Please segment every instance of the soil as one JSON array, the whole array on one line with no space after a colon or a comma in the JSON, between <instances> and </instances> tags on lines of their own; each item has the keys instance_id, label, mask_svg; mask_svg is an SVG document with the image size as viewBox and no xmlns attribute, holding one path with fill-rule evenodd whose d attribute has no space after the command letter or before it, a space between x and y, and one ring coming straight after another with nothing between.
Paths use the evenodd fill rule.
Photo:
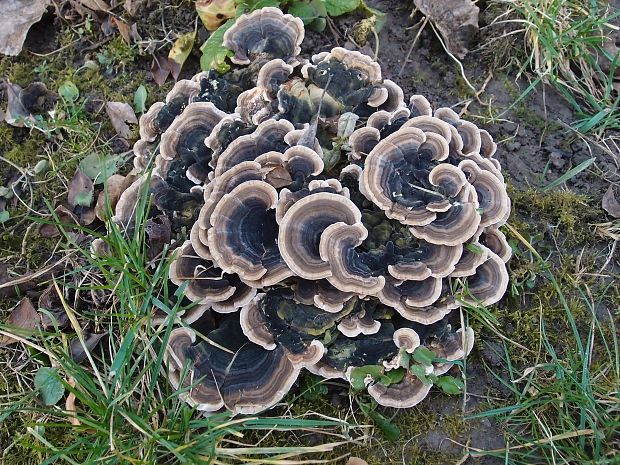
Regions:
<instances>
[{"instance_id":1,"label":"soil","mask_svg":"<svg viewBox=\"0 0 620 465\"><path fill-rule=\"evenodd\" d=\"M497 154L513 196L514 212L510 222L531 238L538 237L536 247L542 253L547 252L553 262L567 269L570 276L599 269L606 260L609 242L598 235L590 224L606 221L599 203L610 182L618 183L618 156L577 135L568 126L576 117L567 103L551 87L539 87L521 102L514 102L529 83L524 79L518 79L509 65L503 68L496 65L503 60L491 49L471 51L463 61L466 76L477 89L485 86L479 102L475 99L469 105L465 116L490 132L499 145ZM463 444L482 449L502 449L505 445L503 430L496 421L487 419L462 421L462 415L487 410L492 403L488 397L506 399L508 394L484 365L502 372L502 347L494 336L482 328L477 328L479 342L467 364L467 396L448 396L434 392L417 408L405 413L384 408L383 413L401 427L401 437L394 443L372 441L369 447L356 450L356 454L367 460L385 464L454 463L465 454ZM459 112L472 97L456 63L446 54L430 27L425 28L412 50L409 60L405 60L418 29L410 27L420 18L410 19L411 9L404 1L383 0L367 2L371 6L387 13L387 22L379 34L378 60L386 78L392 79L404 89L406 98L413 94L425 95L434 107L447 106ZM60 47L67 46L62 36L85 21L73 10L64 8L62 21L51 9L31 30L20 57L0 61L0 70L25 88L29 79L42 79L50 89L56 89L61 76L39 76L25 72L21 81L16 72L16 63L32 68L45 60L51 66L79 68L111 44L115 36L104 35L97 19L91 25L96 33L71 36L75 39L66 52L55 54ZM87 117L101 126L102 136L112 151L121 152L129 147L117 139L101 108L100 102L115 98L130 102L133 90L142 82L149 90L148 104L161 99L173 84L170 80L161 88L157 88L150 73L151 59L148 53L120 59L125 62L103 73L108 86L104 91L95 84L82 86L91 103L86 109ZM176 2L163 7L160 2L148 1L136 21L141 37L154 39L153 47L166 49L166 31L184 32L193 28L195 13L190 2ZM346 36L362 15L338 18L322 33L308 32L301 53L311 55L335 46L356 47ZM534 275L533 286L525 293L510 295L494 310L507 332L517 331L519 324L513 315L527 315L528 309L537 314L533 297L541 281ZM573 167L591 157L596 159L594 165L570 179L563 189L576 195L565 201L568 213L561 211L559 198L541 193L540 189ZM33 135L23 128L0 133L0 153L27 142ZM603 287L618 271L617 257L609 262L603 277L592 280L593 288ZM180 77L187 78L199 71L198 41ZM11 260L22 245L7 241L0 249L0 262ZM346 389L330 387L330 394L341 400L343 413L349 408ZM501 464L503 459L469 458L467 463ZM511 275L519 278L523 261L516 258L511 264ZM36 147L39 154L46 146L53 151L56 143L39 138ZM616 295L601 300L601 307L617 308ZM474 46L486 42L490 29L483 29ZM373 55L374 39L372 35L362 51ZM0 166L0 176L9 178L14 171ZM0 301L0 310L11 308L14 300ZM490 21L492 13L481 14L481 27ZM575 265L575 255L582 253L581 270ZM23 235L23 227L11 233L11 237ZM515 334L515 338L524 343L528 335ZM573 228L564 214L573 215ZM59 56L65 62L60 65L54 64ZM58 199L62 192L47 193ZM41 198L35 208L45 208ZM425 418L424 425L416 420L417 416ZM133 76L133 82L126 83L127 76ZM34 263L21 263L26 268Z\"/></svg>"}]
</instances>

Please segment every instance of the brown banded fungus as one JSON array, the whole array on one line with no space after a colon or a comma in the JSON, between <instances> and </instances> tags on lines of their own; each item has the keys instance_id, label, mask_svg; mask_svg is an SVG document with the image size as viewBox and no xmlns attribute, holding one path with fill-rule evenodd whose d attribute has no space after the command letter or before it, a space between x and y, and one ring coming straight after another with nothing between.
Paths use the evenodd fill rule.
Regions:
<instances>
[{"instance_id":1,"label":"brown banded fungus","mask_svg":"<svg viewBox=\"0 0 620 465\"><path fill-rule=\"evenodd\" d=\"M509 282L506 266L512 251L500 229L510 214L510 203L492 137L446 107L434 110L424 96L412 95L407 105L399 85L382 77L380 66L364 54L339 48L315 54L310 61L299 56L304 30L301 20L269 7L240 16L224 36L224 45L232 50L231 70L221 75L212 70L175 84L165 102L155 103L141 119L140 138L134 148L135 182L119 196L113 220L130 230L141 190L153 194L152 218L168 217L178 244L170 268L170 280L193 306L177 315L187 325L173 330L166 350L171 381L198 410L213 411L225 408L237 413L254 413L279 403L304 368L326 378L342 378L359 388L358 372L371 364L384 372L400 370L393 383L369 374L362 380L370 395L382 405L404 408L417 404L429 393L433 379L444 374L473 348L473 332L470 328L452 329L455 311L462 303L492 305L501 299ZM414 371L406 360L423 347L434 352L434 361ZM154 315L154 321L165 321L166 315Z\"/></svg>"}]
</instances>

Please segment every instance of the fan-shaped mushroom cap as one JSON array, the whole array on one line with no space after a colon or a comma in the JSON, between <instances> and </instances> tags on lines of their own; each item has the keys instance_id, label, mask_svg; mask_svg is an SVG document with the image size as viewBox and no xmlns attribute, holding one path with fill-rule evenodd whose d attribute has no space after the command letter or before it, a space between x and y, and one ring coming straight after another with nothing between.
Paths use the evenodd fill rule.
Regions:
<instances>
[{"instance_id":1,"label":"fan-shaped mushroom cap","mask_svg":"<svg viewBox=\"0 0 620 465\"><path fill-rule=\"evenodd\" d=\"M465 174L469 183L473 185L476 191L479 208L482 211L481 216L480 227L484 227L499 223L509 214L510 206L510 202L504 184L495 176L491 172L480 169L478 165L473 161L469 160L462 160L458 166Z\"/></svg>"},{"instance_id":2,"label":"fan-shaped mushroom cap","mask_svg":"<svg viewBox=\"0 0 620 465\"><path fill-rule=\"evenodd\" d=\"M238 322L233 319L228 319L217 329L208 333L208 339L196 343L196 334L191 328L178 328L172 331L166 351L166 356L170 368L169 375L172 385L177 389L192 387L180 396L201 411L216 411L224 407L236 414L253 414L269 408L283 398L298 377L299 371L288 358L286 352L283 348L267 350L247 340L243 334ZM184 373L188 374L182 379Z\"/></svg>"},{"instance_id":3,"label":"fan-shaped mushroom cap","mask_svg":"<svg viewBox=\"0 0 620 465\"><path fill-rule=\"evenodd\" d=\"M139 128L140 140L147 142L153 142L160 132L159 125L155 123L159 113L166 104L163 102L157 102L150 106L147 112L142 115L139 120Z\"/></svg>"},{"instance_id":4,"label":"fan-shaped mushroom cap","mask_svg":"<svg viewBox=\"0 0 620 465\"><path fill-rule=\"evenodd\" d=\"M473 348L474 340L474 330L470 327L465 327L465 329L460 328L455 332L448 331L438 338L432 339L429 344L430 348L438 359L442 359L450 362L463 359L470 353ZM442 362L435 362L433 368L434 375L441 375L447 372L453 365L452 363Z\"/></svg>"},{"instance_id":5,"label":"fan-shaped mushroom cap","mask_svg":"<svg viewBox=\"0 0 620 465\"><path fill-rule=\"evenodd\" d=\"M356 337L362 334L366 335L370 334L374 334L378 332L381 326L380 322L373 319L372 314L363 311L344 318L337 326L338 330L345 336L351 338Z\"/></svg>"},{"instance_id":6,"label":"fan-shaped mushroom cap","mask_svg":"<svg viewBox=\"0 0 620 465\"><path fill-rule=\"evenodd\" d=\"M430 276L441 278L448 276L453 272L463 253L463 246L460 244L453 246L447 246L434 244L423 241L419 241L412 257L415 261L403 260L387 267L390 275L399 280L423 280Z\"/></svg>"},{"instance_id":7,"label":"fan-shaped mushroom cap","mask_svg":"<svg viewBox=\"0 0 620 465\"><path fill-rule=\"evenodd\" d=\"M352 51L339 47L335 47L329 52L324 52L317 54L312 57L312 62L316 65L333 61L341 62L346 68L359 71L361 74L358 79L368 82L376 82L381 80L381 69L378 63L371 59L372 58L357 51ZM307 65L302 68L302 74L308 79L310 66Z\"/></svg>"},{"instance_id":8,"label":"fan-shaped mushroom cap","mask_svg":"<svg viewBox=\"0 0 620 465\"><path fill-rule=\"evenodd\" d=\"M300 46L305 34L303 23L300 19L289 14L283 14L278 8L266 7L248 14L241 15L232 27L225 32L223 39L223 46L232 50L235 56L231 57L232 62L241 65L250 64L257 56L264 56L268 58L280 58L288 61L299 54L301 50Z\"/></svg>"},{"instance_id":9,"label":"fan-shaped mushroom cap","mask_svg":"<svg viewBox=\"0 0 620 465\"><path fill-rule=\"evenodd\" d=\"M217 124L226 114L218 109L210 102L196 102L188 105L161 136L160 151L160 156L168 161L177 158L197 162L206 167L211 158L211 152L204 142L205 138L209 135ZM158 173L165 176L165 172Z\"/></svg>"},{"instance_id":10,"label":"fan-shaped mushroom cap","mask_svg":"<svg viewBox=\"0 0 620 465\"><path fill-rule=\"evenodd\" d=\"M459 114L448 108L439 108L434 112L434 116L450 124L456 128L462 140L463 144L462 152L465 154L474 153L480 153L482 141L479 129L474 124L464 120L461 120Z\"/></svg>"},{"instance_id":11,"label":"fan-shaped mushroom cap","mask_svg":"<svg viewBox=\"0 0 620 465\"><path fill-rule=\"evenodd\" d=\"M276 240L277 234L274 208L278 198L277 191L269 184L263 181L253 180L242 183L221 198L210 217L211 227L208 232L208 248L218 266L228 273L237 273L241 279L258 287L275 284L293 274L281 257Z\"/></svg>"},{"instance_id":12,"label":"fan-shaped mushroom cap","mask_svg":"<svg viewBox=\"0 0 620 465\"><path fill-rule=\"evenodd\" d=\"M170 265L169 274L170 280L176 285L181 286L186 282L190 282L185 289L185 296L193 302L204 303L221 303L220 307L214 305L213 309L221 313L233 312L246 303L245 300L253 298L253 293L247 289L246 285L241 282L237 276L224 274L221 269L216 268L211 262L207 261L196 255L190 240L186 242L174 252L175 257Z\"/></svg>"},{"instance_id":13,"label":"fan-shaped mushroom cap","mask_svg":"<svg viewBox=\"0 0 620 465\"><path fill-rule=\"evenodd\" d=\"M369 199L382 209L388 217L393 218L410 225L426 225L436 219L436 213L426 208L427 205L445 201L447 197L434 190L431 181L435 181L435 186L447 186L450 193L453 185L458 184L458 179L440 175L436 173L430 178L431 170L440 168L442 173L447 174L449 169L443 168L444 163L432 168L430 164L433 160L441 161L449 155L447 141L435 133L426 133L419 129L411 127L401 129L379 142L366 158L360 189L369 195ZM453 176L459 176L453 171Z\"/></svg>"},{"instance_id":14,"label":"fan-shaped mushroom cap","mask_svg":"<svg viewBox=\"0 0 620 465\"><path fill-rule=\"evenodd\" d=\"M512 249L508 242L504 233L495 227L485 228L479 241L500 257L505 263L509 261L512 255Z\"/></svg>"},{"instance_id":15,"label":"fan-shaped mushroom cap","mask_svg":"<svg viewBox=\"0 0 620 465\"><path fill-rule=\"evenodd\" d=\"M478 204L476 190L469 184L465 184L459 195L455 197L448 210L444 212L437 212L434 220L429 224L421 226L413 225L410 229L413 235L428 242L437 244L453 246L466 241L474 236L478 230L481 220L481 216L478 211Z\"/></svg>"},{"instance_id":16,"label":"fan-shaped mushroom cap","mask_svg":"<svg viewBox=\"0 0 620 465\"><path fill-rule=\"evenodd\" d=\"M498 255L487 249L488 256L487 260L476 269L476 273L468 278L467 285L467 290L468 294L463 296L463 299L474 304L489 305L497 303L505 293L507 288L509 277L504 261Z\"/></svg>"},{"instance_id":17,"label":"fan-shaped mushroom cap","mask_svg":"<svg viewBox=\"0 0 620 465\"><path fill-rule=\"evenodd\" d=\"M331 275L330 265L320 258L319 245L321 234L329 225L339 222L350 224L359 223L361 219L361 212L350 200L341 195L324 192L319 192L303 198L292 205L286 212L282 218L278 236L278 244L283 258L291 270L300 277L308 279L321 279Z\"/></svg>"},{"instance_id":18,"label":"fan-shaped mushroom cap","mask_svg":"<svg viewBox=\"0 0 620 465\"><path fill-rule=\"evenodd\" d=\"M450 276L453 277L464 277L473 275L478 267L487 260L488 255L487 253L488 249L477 242L468 242L463 249L463 253Z\"/></svg>"},{"instance_id":19,"label":"fan-shaped mushroom cap","mask_svg":"<svg viewBox=\"0 0 620 465\"><path fill-rule=\"evenodd\" d=\"M393 112L405 106L404 99L404 93L401 87L394 82L388 79L383 79L382 84L387 91L388 96L386 100L379 105L381 109L389 112Z\"/></svg>"},{"instance_id":20,"label":"fan-shaped mushroom cap","mask_svg":"<svg viewBox=\"0 0 620 465\"><path fill-rule=\"evenodd\" d=\"M492 136L486 130L480 129L481 145L480 153L483 157L487 158L491 158L495 153L497 149L497 144L493 140Z\"/></svg>"},{"instance_id":21,"label":"fan-shaped mushroom cap","mask_svg":"<svg viewBox=\"0 0 620 465\"><path fill-rule=\"evenodd\" d=\"M175 84L166 97L165 104L159 102L152 105L147 113L140 118L140 132L141 138L151 142L155 140L156 136L166 130L174 120L184 109L188 104L200 91L200 84L190 80L180 80ZM142 126L144 123L144 131Z\"/></svg>"},{"instance_id":22,"label":"fan-shaped mushroom cap","mask_svg":"<svg viewBox=\"0 0 620 465\"><path fill-rule=\"evenodd\" d=\"M450 297L441 299L442 285L440 278L428 278L422 281L407 281L401 282L388 277L385 285L378 295L379 300L384 304L392 307L406 319L412 321L427 325L434 323L442 319L452 310L459 306L454 299Z\"/></svg>"},{"instance_id":23,"label":"fan-shaped mushroom cap","mask_svg":"<svg viewBox=\"0 0 620 465\"><path fill-rule=\"evenodd\" d=\"M385 278L381 276L373 276L372 270L361 260L355 250L368 235L367 229L360 223L349 225L339 221L327 227L320 236L319 253L322 260L329 263L331 275L326 278L333 286L342 291L354 293L360 295L374 295L385 285Z\"/></svg>"},{"instance_id":24,"label":"fan-shaped mushroom cap","mask_svg":"<svg viewBox=\"0 0 620 465\"><path fill-rule=\"evenodd\" d=\"M253 133L242 136L236 139L217 157L215 171L215 177L219 176L232 167L244 161L248 161L255 160L258 156L271 151L284 152L288 145L284 142L284 138L287 133L294 130L294 126L288 120L267 120L260 124Z\"/></svg>"},{"instance_id":25,"label":"fan-shaped mushroom cap","mask_svg":"<svg viewBox=\"0 0 620 465\"><path fill-rule=\"evenodd\" d=\"M420 346L420 337L416 331L410 328L400 328L394 332L393 339L396 346L400 349L405 349L409 353L413 353L416 348Z\"/></svg>"},{"instance_id":26,"label":"fan-shaped mushroom cap","mask_svg":"<svg viewBox=\"0 0 620 465\"><path fill-rule=\"evenodd\" d=\"M281 59L273 59L263 65L259 71L256 86L265 90L266 93L271 100L277 98L277 95L280 85L286 81L292 73L294 68Z\"/></svg>"},{"instance_id":27,"label":"fan-shaped mushroom cap","mask_svg":"<svg viewBox=\"0 0 620 465\"><path fill-rule=\"evenodd\" d=\"M313 305L327 312L334 313L340 312L343 308L346 302L350 300L355 294L349 293L338 290L325 279L313 281L297 278L291 286L294 292L294 297L295 301L307 305Z\"/></svg>"},{"instance_id":28,"label":"fan-shaped mushroom cap","mask_svg":"<svg viewBox=\"0 0 620 465\"><path fill-rule=\"evenodd\" d=\"M412 117L421 116L432 116L432 108L429 102L424 96L420 95L411 95L409 103L409 108Z\"/></svg>"},{"instance_id":29,"label":"fan-shaped mushroom cap","mask_svg":"<svg viewBox=\"0 0 620 465\"><path fill-rule=\"evenodd\" d=\"M388 386L379 383L375 383L368 387L368 393L376 400L379 405L396 408L410 408L421 402L428 394L432 386L431 384L424 384L416 377L410 373L407 373L404 379L398 383L392 384Z\"/></svg>"}]
</instances>

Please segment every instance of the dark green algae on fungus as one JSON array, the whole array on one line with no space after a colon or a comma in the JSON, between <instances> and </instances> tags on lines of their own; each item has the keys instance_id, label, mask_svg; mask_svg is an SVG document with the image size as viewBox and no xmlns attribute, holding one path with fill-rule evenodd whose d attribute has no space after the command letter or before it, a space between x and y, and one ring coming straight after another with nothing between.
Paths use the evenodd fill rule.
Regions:
<instances>
[{"instance_id":1,"label":"dark green algae on fungus","mask_svg":"<svg viewBox=\"0 0 620 465\"><path fill-rule=\"evenodd\" d=\"M499 228L507 219L511 208L499 162L493 158L496 148L489 134L445 107L434 110L423 96L414 94L406 104L403 91L393 82L382 77L380 66L365 54L336 47L307 59L299 55L304 33L302 21L271 7L241 16L224 36L224 44L232 50L231 70L222 76L210 71L176 83L164 102L156 103L141 117L140 139L134 146L134 183L119 196L113 221L130 228L135 204L145 188L153 198L152 215L166 215L178 231L189 231L189 238L176 250L169 278L195 306L177 315L184 323L172 331L167 350L170 380L188 402L207 413L226 408L235 413L253 414L279 403L304 369L326 378L340 378L351 382L355 368L375 364L384 373L399 372L391 384L369 374L363 381L370 395L381 405L404 408L414 406L428 394L432 381L410 370L410 355L422 346L433 351L435 358L423 367L425 374L439 376L472 350L473 330L452 328L451 315L463 301L491 305L499 301L507 288L510 248ZM466 281L468 293L454 294L452 283L456 278ZM155 313L154 321L164 321L168 316ZM337 160L326 165L326 153Z\"/></svg>"}]
</instances>

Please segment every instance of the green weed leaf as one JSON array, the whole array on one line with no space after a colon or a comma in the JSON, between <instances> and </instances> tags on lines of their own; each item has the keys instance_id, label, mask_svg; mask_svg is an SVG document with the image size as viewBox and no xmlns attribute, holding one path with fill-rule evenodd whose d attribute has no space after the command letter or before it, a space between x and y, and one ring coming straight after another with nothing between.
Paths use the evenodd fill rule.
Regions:
<instances>
[{"instance_id":1,"label":"green weed leaf","mask_svg":"<svg viewBox=\"0 0 620 465\"><path fill-rule=\"evenodd\" d=\"M119 156L101 155L96 153L92 153L83 159L79 164L80 170L97 184L100 184L106 181L109 177L117 172L118 166L122 163L123 159Z\"/></svg>"},{"instance_id":2,"label":"green weed leaf","mask_svg":"<svg viewBox=\"0 0 620 465\"><path fill-rule=\"evenodd\" d=\"M73 82L69 81L66 81L59 87L58 92L65 102L69 103L73 103L78 99L79 95L79 90Z\"/></svg>"},{"instance_id":3,"label":"green weed leaf","mask_svg":"<svg viewBox=\"0 0 620 465\"><path fill-rule=\"evenodd\" d=\"M360 0L325 0L325 4L328 15L333 17L342 15L356 10L360 5Z\"/></svg>"},{"instance_id":4,"label":"green weed leaf","mask_svg":"<svg viewBox=\"0 0 620 465\"><path fill-rule=\"evenodd\" d=\"M9 211L5 210L1 211L0 212L0 224L2 224L9 220L10 219L10 215Z\"/></svg>"},{"instance_id":5,"label":"green weed leaf","mask_svg":"<svg viewBox=\"0 0 620 465\"><path fill-rule=\"evenodd\" d=\"M430 365L435 358L435 354L429 349L423 346L418 346L412 354L412 358L417 362L424 365Z\"/></svg>"},{"instance_id":6,"label":"green weed leaf","mask_svg":"<svg viewBox=\"0 0 620 465\"><path fill-rule=\"evenodd\" d=\"M386 377L383 373L383 368L379 366L375 365L367 365L365 366L357 367L352 370L351 375L350 382L352 387L356 390L361 390L365 388L365 384L364 381L369 374L373 379L378 380L382 377Z\"/></svg>"},{"instance_id":7,"label":"green weed leaf","mask_svg":"<svg viewBox=\"0 0 620 465\"><path fill-rule=\"evenodd\" d=\"M421 365L416 365L414 364L409 368L410 372L416 376L422 383L428 385L428 384L432 384L431 380L429 379L426 373L426 369L425 366Z\"/></svg>"},{"instance_id":8,"label":"green weed leaf","mask_svg":"<svg viewBox=\"0 0 620 465\"><path fill-rule=\"evenodd\" d=\"M40 395L44 405L48 406L55 405L64 395L65 389L56 370L50 367L40 367L35 376L34 383Z\"/></svg>"},{"instance_id":9,"label":"green weed leaf","mask_svg":"<svg viewBox=\"0 0 620 465\"><path fill-rule=\"evenodd\" d=\"M464 388L464 384L461 379L450 376L442 376L436 378L434 384L440 388L444 393L451 395L456 395L460 393Z\"/></svg>"},{"instance_id":10,"label":"green weed leaf","mask_svg":"<svg viewBox=\"0 0 620 465\"><path fill-rule=\"evenodd\" d=\"M368 416L372 419L375 425L381 432L386 439L390 441L394 441L398 439L401 433L398 427L393 423L386 417L375 410L368 412Z\"/></svg>"},{"instance_id":11,"label":"green weed leaf","mask_svg":"<svg viewBox=\"0 0 620 465\"><path fill-rule=\"evenodd\" d=\"M216 30L211 35L204 43L201 47L202 55L200 62L202 70L207 71L211 69L214 69L221 73L226 72L230 67L225 61L227 57L233 56L231 51L223 46L223 37L225 32L234 25L236 19L230 19Z\"/></svg>"},{"instance_id":12,"label":"green weed leaf","mask_svg":"<svg viewBox=\"0 0 620 465\"><path fill-rule=\"evenodd\" d=\"M146 110L146 106L147 92L146 88L141 84L137 89L134 94L134 108L137 113L144 113Z\"/></svg>"}]
</instances>

